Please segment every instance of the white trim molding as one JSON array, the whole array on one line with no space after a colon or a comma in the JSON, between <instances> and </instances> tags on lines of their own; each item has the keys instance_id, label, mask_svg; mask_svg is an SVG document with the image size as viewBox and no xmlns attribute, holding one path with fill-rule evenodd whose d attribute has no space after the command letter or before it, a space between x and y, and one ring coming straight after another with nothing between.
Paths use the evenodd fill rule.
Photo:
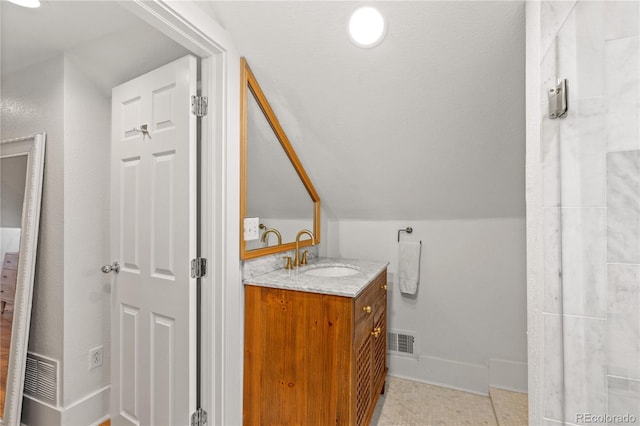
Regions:
<instances>
[{"instance_id":1,"label":"white trim molding","mask_svg":"<svg viewBox=\"0 0 640 426\"><path fill-rule=\"evenodd\" d=\"M239 137L240 57L228 33L195 2L160 0L150 1L124 1L121 5L201 58L201 95L209 97L209 113L203 118L201 130L200 173L200 256L208 259L208 275L201 280L202 306L201 351L202 362L201 405L208 413L208 425L242 424L243 322L243 289L241 281L237 231L239 225Z\"/></svg>"}]
</instances>

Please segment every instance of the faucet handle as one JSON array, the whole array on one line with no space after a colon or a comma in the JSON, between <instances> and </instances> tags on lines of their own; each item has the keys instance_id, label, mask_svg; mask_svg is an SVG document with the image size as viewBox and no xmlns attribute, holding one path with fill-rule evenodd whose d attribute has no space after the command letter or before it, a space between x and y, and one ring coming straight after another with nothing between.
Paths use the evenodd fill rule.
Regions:
<instances>
[{"instance_id":1,"label":"faucet handle","mask_svg":"<svg viewBox=\"0 0 640 426\"><path fill-rule=\"evenodd\" d=\"M308 252L306 249L304 252L303 250L302 259L300 261L300 265L306 265L307 263L307 258Z\"/></svg>"},{"instance_id":2,"label":"faucet handle","mask_svg":"<svg viewBox=\"0 0 640 426\"><path fill-rule=\"evenodd\" d=\"M286 259L286 263L285 268L286 269L288 270L293 269L292 262L292 257L290 256L285 256L282 258Z\"/></svg>"}]
</instances>

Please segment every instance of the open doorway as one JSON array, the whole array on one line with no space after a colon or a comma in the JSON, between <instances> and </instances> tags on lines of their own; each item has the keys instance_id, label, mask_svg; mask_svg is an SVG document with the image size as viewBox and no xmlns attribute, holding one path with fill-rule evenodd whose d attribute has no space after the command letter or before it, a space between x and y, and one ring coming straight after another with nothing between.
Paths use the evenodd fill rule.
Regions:
<instances>
[{"instance_id":1,"label":"open doorway","mask_svg":"<svg viewBox=\"0 0 640 426\"><path fill-rule=\"evenodd\" d=\"M108 417L110 384L110 320L111 278L100 273L100 266L110 260L109 169L111 115L111 88L190 52L115 2L44 2L42 8L30 10L5 2L1 2L2 36L2 140L47 131L48 153L45 176L42 222L29 345L29 352L52 372L45 382L36 384L33 394L25 394L23 424L92 424ZM93 364L92 354L102 354Z\"/></svg>"}]
</instances>

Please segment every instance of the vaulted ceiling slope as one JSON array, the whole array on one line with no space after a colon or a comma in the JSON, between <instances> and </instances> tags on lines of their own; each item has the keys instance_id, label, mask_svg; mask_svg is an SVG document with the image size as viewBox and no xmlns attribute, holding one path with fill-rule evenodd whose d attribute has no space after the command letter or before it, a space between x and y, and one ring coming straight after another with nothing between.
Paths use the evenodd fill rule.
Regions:
<instances>
[{"instance_id":1,"label":"vaulted ceiling slope","mask_svg":"<svg viewBox=\"0 0 640 426\"><path fill-rule=\"evenodd\" d=\"M24 8L6 1L0 1L0 49L2 57L0 70L2 75L7 75L64 54L98 86L109 97L113 87L150 70L187 54L187 50L123 8L121 3L114 1L69 1L51 0L42 2L42 7L35 9Z\"/></svg>"},{"instance_id":2,"label":"vaulted ceiling slope","mask_svg":"<svg viewBox=\"0 0 640 426\"><path fill-rule=\"evenodd\" d=\"M390 219L434 219L524 217L525 81L524 3L520 1L411 1L373 2L389 21L387 38L374 49L361 49L350 43L345 29L349 13L362 2L330 1L209 2L201 4L227 29L252 68L328 210L339 219L385 220Z\"/></svg>"}]
</instances>

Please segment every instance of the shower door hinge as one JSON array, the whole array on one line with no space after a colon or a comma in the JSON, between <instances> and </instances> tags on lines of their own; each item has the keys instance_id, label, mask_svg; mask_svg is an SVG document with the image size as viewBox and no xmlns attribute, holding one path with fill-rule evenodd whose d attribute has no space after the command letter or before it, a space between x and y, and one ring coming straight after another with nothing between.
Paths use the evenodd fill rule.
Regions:
<instances>
[{"instance_id":1,"label":"shower door hinge","mask_svg":"<svg viewBox=\"0 0 640 426\"><path fill-rule=\"evenodd\" d=\"M568 107L567 96L567 78L559 81L558 85L556 87L549 89L548 93L549 101L549 115L550 119L554 119L558 118L563 117L567 114Z\"/></svg>"},{"instance_id":2,"label":"shower door hinge","mask_svg":"<svg viewBox=\"0 0 640 426\"><path fill-rule=\"evenodd\" d=\"M200 117L206 116L208 111L208 97L204 96L195 96L195 95L191 97L192 112L195 116Z\"/></svg>"},{"instance_id":3,"label":"shower door hinge","mask_svg":"<svg viewBox=\"0 0 640 426\"><path fill-rule=\"evenodd\" d=\"M206 425L207 421L207 412L201 408L199 408L192 414L191 419L191 426L202 426Z\"/></svg>"},{"instance_id":4,"label":"shower door hinge","mask_svg":"<svg viewBox=\"0 0 640 426\"><path fill-rule=\"evenodd\" d=\"M199 258L192 259L191 264L191 278L202 278L206 276L207 272L207 259L198 257Z\"/></svg>"}]
</instances>

